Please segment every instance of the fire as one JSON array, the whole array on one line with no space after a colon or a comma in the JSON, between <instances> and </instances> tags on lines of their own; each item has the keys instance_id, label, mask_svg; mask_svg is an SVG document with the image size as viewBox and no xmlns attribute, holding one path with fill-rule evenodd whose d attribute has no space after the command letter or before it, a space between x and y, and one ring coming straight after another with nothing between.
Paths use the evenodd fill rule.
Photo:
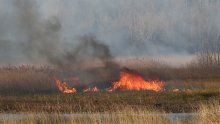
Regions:
<instances>
[{"instance_id":1,"label":"fire","mask_svg":"<svg viewBox=\"0 0 220 124\"><path fill-rule=\"evenodd\" d=\"M66 82L61 82L60 80L56 79L55 78L56 84L56 85L61 92L64 93L73 93L77 92L75 88L72 88L67 85Z\"/></svg>"},{"instance_id":2,"label":"fire","mask_svg":"<svg viewBox=\"0 0 220 124\"><path fill-rule=\"evenodd\" d=\"M162 90L164 84L163 82L158 80L150 81L145 81L143 77L138 73L125 68L120 72L120 80L117 82L113 82L112 88L108 91L113 91L118 90L122 91L135 90L152 90L157 91Z\"/></svg>"},{"instance_id":3,"label":"fire","mask_svg":"<svg viewBox=\"0 0 220 124\"><path fill-rule=\"evenodd\" d=\"M144 90L148 90L159 91L163 89L164 83L163 81L155 80L151 81L147 81L138 73L134 71L130 70L126 68L124 68L120 73L120 77L119 81L115 82L113 82L111 88L107 91L117 91L115 90L123 91L127 91L138 90L136 91ZM61 92L64 93L75 93L78 91L74 88L72 88L64 81L68 81L75 82L79 80L79 78L67 78L62 81L56 78L54 78L56 83L56 85ZM83 89L83 92L98 92L101 90L96 87L91 88L87 88Z\"/></svg>"},{"instance_id":4,"label":"fire","mask_svg":"<svg viewBox=\"0 0 220 124\"><path fill-rule=\"evenodd\" d=\"M83 92L99 92L99 89L96 87L92 87L94 88L88 88L83 90Z\"/></svg>"}]
</instances>

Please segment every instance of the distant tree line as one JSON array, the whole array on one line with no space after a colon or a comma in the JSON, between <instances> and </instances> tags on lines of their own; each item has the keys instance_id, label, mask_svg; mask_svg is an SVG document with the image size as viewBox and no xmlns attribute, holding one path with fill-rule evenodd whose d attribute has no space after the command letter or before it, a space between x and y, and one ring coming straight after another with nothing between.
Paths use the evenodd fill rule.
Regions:
<instances>
[{"instance_id":1,"label":"distant tree line","mask_svg":"<svg viewBox=\"0 0 220 124\"><path fill-rule=\"evenodd\" d=\"M201 41L201 45L199 51L197 55L197 64L201 67L207 68L208 67L220 68L220 34L218 34L214 31L209 31L211 32L205 32L202 37Z\"/></svg>"}]
</instances>

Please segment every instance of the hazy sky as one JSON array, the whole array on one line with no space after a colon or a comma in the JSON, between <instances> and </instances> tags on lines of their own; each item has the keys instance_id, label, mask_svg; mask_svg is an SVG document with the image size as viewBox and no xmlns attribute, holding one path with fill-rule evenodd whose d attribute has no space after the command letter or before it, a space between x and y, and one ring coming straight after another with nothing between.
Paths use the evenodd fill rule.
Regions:
<instances>
[{"instance_id":1,"label":"hazy sky","mask_svg":"<svg viewBox=\"0 0 220 124\"><path fill-rule=\"evenodd\" d=\"M47 62L47 55L43 55L44 51L55 56L75 48L79 42L77 38L86 35L94 35L99 41L108 46L111 52L115 56L149 56L153 57L164 56L185 56L189 55L190 56L198 51L201 43L204 38L204 34L208 35L210 41L214 40L220 33L220 5L218 0L143 0L59 0L0 0L0 63L30 63ZM176 59L179 61L180 57Z\"/></svg>"}]
</instances>

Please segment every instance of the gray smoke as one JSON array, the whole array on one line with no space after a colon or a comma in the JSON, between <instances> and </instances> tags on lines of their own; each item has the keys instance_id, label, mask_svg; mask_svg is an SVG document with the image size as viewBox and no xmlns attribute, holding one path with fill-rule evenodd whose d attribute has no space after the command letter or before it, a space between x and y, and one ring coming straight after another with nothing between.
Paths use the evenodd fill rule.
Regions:
<instances>
[{"instance_id":1,"label":"gray smoke","mask_svg":"<svg viewBox=\"0 0 220 124\"><path fill-rule=\"evenodd\" d=\"M111 78L115 79L118 77L119 73L120 66L112 60L113 58L110 51L108 46L104 44L100 41L96 39L97 38L93 35L86 35L79 37L79 41L78 44L73 47L69 47L71 48L66 50L62 55L54 57L49 57L48 59L50 63L63 70L62 72L62 76L66 77L70 77L74 75L80 77L80 85L78 86L84 87L84 85L87 86L97 86L102 87L106 86L109 82L104 81L109 78L111 82ZM95 62L100 62L97 64L95 64ZM89 66L93 68L84 67Z\"/></svg>"},{"instance_id":2,"label":"gray smoke","mask_svg":"<svg viewBox=\"0 0 220 124\"><path fill-rule=\"evenodd\" d=\"M61 25L59 19L55 17L51 17L46 20L42 21L40 20L40 16L38 12L38 8L35 5L36 3L32 1L24 0L14 1L15 10L16 9L18 13L19 24L19 28L22 36L22 50L24 54L27 58L33 62L44 60L48 61L51 59L55 58L58 50L59 50L59 40L60 42L59 36L59 32L61 28Z\"/></svg>"},{"instance_id":3,"label":"gray smoke","mask_svg":"<svg viewBox=\"0 0 220 124\"><path fill-rule=\"evenodd\" d=\"M77 46L73 48L68 51L68 49L63 55L52 58L49 59L50 62L59 67L66 68L79 68L82 63L87 61L89 60L92 62L91 60L97 60L103 63L100 63L105 65L103 66L107 66L110 64L113 57L107 45L103 44L102 42L97 40L95 36L91 35L86 35L79 38L79 44L75 45Z\"/></svg>"},{"instance_id":4,"label":"gray smoke","mask_svg":"<svg viewBox=\"0 0 220 124\"><path fill-rule=\"evenodd\" d=\"M82 36L77 40L79 44L71 44L69 49L67 46L63 46L60 37L62 27L60 21L57 17L49 17L48 19L41 21L40 16L38 12L38 8L36 6L36 2L25 0L14 1L15 6L18 11L19 25L20 30L23 34L22 49L24 54L27 58L33 62L42 61L42 60L59 68L64 69L75 69L80 67L80 64L90 59L98 59L106 65L112 57L111 53L107 45L102 42L97 40L95 36L89 35Z\"/></svg>"},{"instance_id":5,"label":"gray smoke","mask_svg":"<svg viewBox=\"0 0 220 124\"><path fill-rule=\"evenodd\" d=\"M0 0L0 49L1 53L0 57L1 63L47 63L55 65L62 68L67 67L75 68L74 66L87 60L86 58L96 58L104 63L113 56L138 56L142 55L153 56L164 55L193 54L198 51L201 43L205 38L209 42L215 42L220 33L220 3L218 0L142 0L135 1L131 0L95 0L91 1L73 0L31 0ZM94 34L92 36L87 34Z\"/></svg>"}]
</instances>

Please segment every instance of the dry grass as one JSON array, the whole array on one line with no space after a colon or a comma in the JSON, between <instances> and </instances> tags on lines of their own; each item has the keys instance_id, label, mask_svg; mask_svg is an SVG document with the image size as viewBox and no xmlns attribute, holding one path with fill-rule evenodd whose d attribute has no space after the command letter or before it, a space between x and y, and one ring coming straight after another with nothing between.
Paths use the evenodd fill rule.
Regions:
<instances>
[{"instance_id":1,"label":"dry grass","mask_svg":"<svg viewBox=\"0 0 220 124\"><path fill-rule=\"evenodd\" d=\"M58 123L67 124L113 124L111 123L118 124L137 124L135 123L142 124L170 124L174 123L169 120L163 115L166 113L153 109L135 108L127 106L124 106L124 108L109 112L98 112L94 113L90 112L82 113L74 113L74 112L67 115L63 113L47 114L49 113L21 113L24 115L20 118L8 119L6 118L0 119L0 123L5 124L54 124ZM202 103L197 111L194 112L198 113L189 120L185 121L178 121L179 124L183 124L187 123L192 124L219 124L220 122L220 101L213 101L215 102Z\"/></svg>"},{"instance_id":2,"label":"dry grass","mask_svg":"<svg viewBox=\"0 0 220 124\"><path fill-rule=\"evenodd\" d=\"M197 117L193 118L194 119L190 122L193 124L219 124L220 122L220 101L216 101L212 102L206 103L201 104L199 108L196 112L199 113Z\"/></svg>"},{"instance_id":3,"label":"dry grass","mask_svg":"<svg viewBox=\"0 0 220 124\"><path fill-rule=\"evenodd\" d=\"M21 66L10 66L0 67L0 93L6 95L30 94L39 94L58 93L58 89L56 88L54 80L50 77L56 76L63 77L62 71L53 69L46 66L39 67L27 65L23 65ZM166 66L150 66L152 67L140 68L137 67L137 71L138 71L147 79L161 79L165 81L166 89L173 89L177 88L184 89L203 89L201 90L211 89L211 90L220 88L220 79L219 72L220 74L220 69L210 69L206 70L197 68L189 67L174 68ZM112 80L117 81L117 76L112 77L97 75L96 80L102 79L97 82L93 82L94 84L98 82L100 86L109 85L106 88L110 86ZM95 71L100 72L100 69L93 69L92 74ZM69 74L73 74L72 72L68 72ZM143 67L145 67L144 64L143 62Z\"/></svg>"},{"instance_id":4,"label":"dry grass","mask_svg":"<svg viewBox=\"0 0 220 124\"><path fill-rule=\"evenodd\" d=\"M185 92L175 92L177 93L169 92L142 92L114 92L110 93L106 92L93 93L61 94L39 95L5 96L0 96L0 112L46 112L50 113L63 112L67 113L76 112L103 112L117 110L124 108L124 106L128 106L142 108L154 108L168 112L191 112L198 107L199 103L214 100L220 100L220 92L203 91L203 92L199 91Z\"/></svg>"},{"instance_id":5,"label":"dry grass","mask_svg":"<svg viewBox=\"0 0 220 124\"><path fill-rule=\"evenodd\" d=\"M173 68L168 66L158 65L151 65L140 62L138 67L132 67L144 75L145 78L161 78L166 82L165 87L167 89L173 89L177 88L182 89L189 89L194 91L188 92L180 92L174 93L169 91L165 91L160 93L152 92L130 92L112 93L102 92L94 94L82 94L60 95L51 78L55 75L59 77L60 71L46 67L38 67L26 65L18 66L14 66L0 67L0 112L28 112L22 120L0 120L0 123L7 124L33 124L42 123L48 124L61 123L84 124L99 124L104 123L108 124L112 123L121 124L128 123L150 124L154 123L161 124L166 124L171 123L170 121L161 116L161 112L151 108L155 108L166 111L179 112L185 111L192 112L194 107L198 113L198 116L189 121L189 123L202 124L207 124L220 123L219 119L220 107L219 101L220 99L220 75L219 77L220 69L217 68L213 69L212 68L208 69L192 67ZM72 117L64 117L62 113L72 113ZM75 114L79 114L83 114L83 117L75 117ZM204 104L204 103L211 100L216 100L215 102ZM40 113L41 115L40 119L35 116ZM52 117L50 113L56 113ZM102 117L107 113L108 117ZM200 105L198 105L199 102L204 102ZM182 124L186 122L178 122Z\"/></svg>"},{"instance_id":6,"label":"dry grass","mask_svg":"<svg viewBox=\"0 0 220 124\"><path fill-rule=\"evenodd\" d=\"M42 113L36 119L36 114L32 113L27 114L23 119L13 120L7 120L7 119L0 121L1 123L6 124L39 124L37 123L44 124L54 124L58 123L67 124L113 124L136 124L134 123L143 124L168 124L170 123L166 118L161 115L163 113L153 110L134 109L129 107L126 107L122 110L118 110L113 112L97 113L73 113L68 116L66 116L62 114L56 114L50 115Z\"/></svg>"},{"instance_id":7,"label":"dry grass","mask_svg":"<svg viewBox=\"0 0 220 124\"><path fill-rule=\"evenodd\" d=\"M171 89L170 90L174 89L191 90L195 91L196 90L198 91L199 90L201 91L202 90L219 91L220 87L220 79L198 79L194 80L190 79L186 79L184 80L171 80L166 82L166 85L167 89Z\"/></svg>"},{"instance_id":8,"label":"dry grass","mask_svg":"<svg viewBox=\"0 0 220 124\"><path fill-rule=\"evenodd\" d=\"M46 93L50 93L56 91L56 86L55 88L54 82L49 76L52 70L51 70L47 67L36 67L27 65L23 65L21 66L13 66L1 67L0 70L0 93L3 94L17 94L15 95L21 94Z\"/></svg>"}]
</instances>

